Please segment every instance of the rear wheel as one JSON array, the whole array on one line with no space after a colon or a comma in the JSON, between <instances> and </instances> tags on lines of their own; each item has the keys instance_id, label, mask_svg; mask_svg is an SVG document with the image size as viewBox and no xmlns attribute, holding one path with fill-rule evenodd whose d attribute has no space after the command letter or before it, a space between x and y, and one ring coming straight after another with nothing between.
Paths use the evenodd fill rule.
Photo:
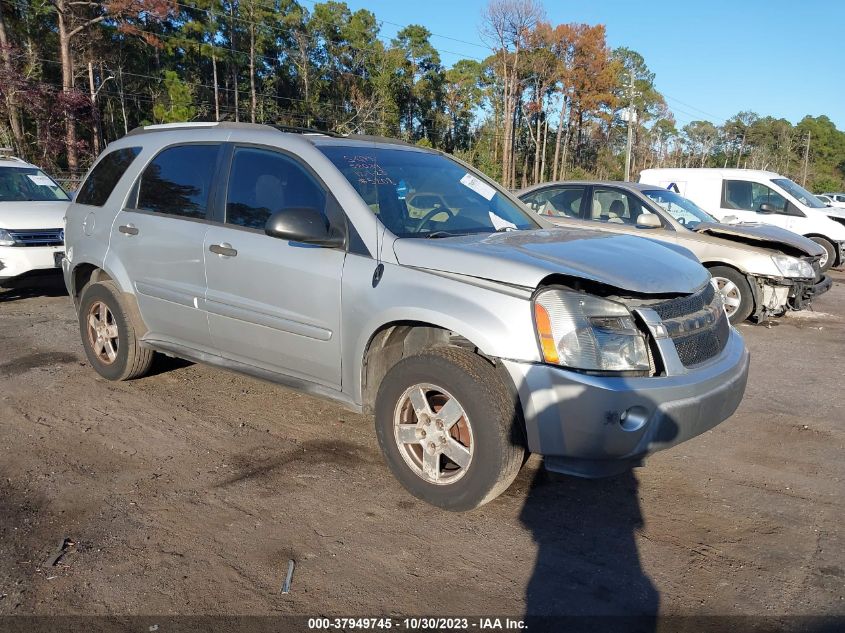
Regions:
<instances>
[{"instance_id":1,"label":"rear wheel","mask_svg":"<svg viewBox=\"0 0 845 633\"><path fill-rule=\"evenodd\" d=\"M377 396L375 417L377 437L389 467L396 477L411 494L429 503L452 511L467 511L492 500L508 487L520 469L525 454L522 423L516 403L498 374L488 361L467 350L443 347L405 358L390 369L381 384Z\"/></svg>"},{"instance_id":2,"label":"rear wheel","mask_svg":"<svg viewBox=\"0 0 845 633\"><path fill-rule=\"evenodd\" d=\"M812 236L810 239L820 245L825 251L819 263L821 271L824 272L828 270L834 263L836 258L836 250L834 246L830 241L823 237L817 236Z\"/></svg>"},{"instance_id":3,"label":"rear wheel","mask_svg":"<svg viewBox=\"0 0 845 633\"><path fill-rule=\"evenodd\" d=\"M118 286L110 280L87 285L81 294L79 313L78 317L81 336L86 355L92 367L103 377L115 381L129 380L145 375L152 364L154 353L151 349L141 347L137 338L131 321L124 306Z\"/></svg>"},{"instance_id":4,"label":"rear wheel","mask_svg":"<svg viewBox=\"0 0 845 633\"><path fill-rule=\"evenodd\" d=\"M744 321L751 315L754 307L753 295L747 278L735 269L723 266L714 266L709 269L711 276L723 298L725 309L731 323L735 325Z\"/></svg>"}]
</instances>

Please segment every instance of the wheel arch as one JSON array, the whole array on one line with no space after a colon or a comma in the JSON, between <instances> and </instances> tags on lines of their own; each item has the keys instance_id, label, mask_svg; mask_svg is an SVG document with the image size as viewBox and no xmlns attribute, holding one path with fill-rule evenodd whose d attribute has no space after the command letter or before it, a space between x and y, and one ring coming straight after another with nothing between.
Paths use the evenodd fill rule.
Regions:
<instances>
[{"instance_id":1,"label":"wheel arch","mask_svg":"<svg viewBox=\"0 0 845 633\"><path fill-rule=\"evenodd\" d=\"M516 388L510 375L496 358L486 354L476 342L451 328L428 321L396 320L382 324L372 332L364 348L360 363L360 393L363 410L367 412L373 412L376 396L381 382L388 371L402 359L425 350L440 347L456 347L468 350L489 362L496 370L514 399L518 404L519 400Z\"/></svg>"},{"instance_id":2,"label":"wheel arch","mask_svg":"<svg viewBox=\"0 0 845 633\"><path fill-rule=\"evenodd\" d=\"M75 265L71 272L71 288L73 301L78 310L82 292L88 284L109 280L116 284L121 291L121 295L127 314L132 321L133 326L139 337L143 336L148 330L140 312L135 294L126 291L125 287L120 281L120 276L102 266L89 262L83 262Z\"/></svg>"}]
</instances>

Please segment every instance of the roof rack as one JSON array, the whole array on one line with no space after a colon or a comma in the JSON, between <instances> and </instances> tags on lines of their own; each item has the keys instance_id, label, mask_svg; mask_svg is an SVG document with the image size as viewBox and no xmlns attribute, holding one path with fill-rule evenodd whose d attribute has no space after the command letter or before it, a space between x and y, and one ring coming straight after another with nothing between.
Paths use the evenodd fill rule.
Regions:
<instances>
[{"instance_id":1,"label":"roof rack","mask_svg":"<svg viewBox=\"0 0 845 633\"><path fill-rule=\"evenodd\" d=\"M311 134L315 134L324 135L332 137L342 137L345 136L333 131L322 130L315 128L285 125L281 124L270 124L270 126L282 132L288 133Z\"/></svg>"}]
</instances>

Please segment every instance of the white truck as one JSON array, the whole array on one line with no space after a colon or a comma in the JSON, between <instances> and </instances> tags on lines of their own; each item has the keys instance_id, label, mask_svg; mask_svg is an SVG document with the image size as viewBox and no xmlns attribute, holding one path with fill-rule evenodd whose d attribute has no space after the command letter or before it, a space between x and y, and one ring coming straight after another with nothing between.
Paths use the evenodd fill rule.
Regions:
<instances>
[{"instance_id":1,"label":"white truck","mask_svg":"<svg viewBox=\"0 0 845 633\"><path fill-rule=\"evenodd\" d=\"M689 199L723 222L760 223L776 225L808 237L822 246L827 251L820 264L823 271L845 262L845 210L826 206L808 191L791 180L774 172L742 169L694 168L663 168L642 170L639 182L670 189Z\"/></svg>"}]
</instances>

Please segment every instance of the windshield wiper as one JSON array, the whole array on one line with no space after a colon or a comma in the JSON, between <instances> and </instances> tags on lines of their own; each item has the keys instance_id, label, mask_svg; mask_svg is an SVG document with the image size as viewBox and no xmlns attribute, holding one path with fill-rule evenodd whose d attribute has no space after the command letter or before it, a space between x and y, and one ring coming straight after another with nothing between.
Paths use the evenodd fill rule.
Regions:
<instances>
[{"instance_id":1,"label":"windshield wiper","mask_svg":"<svg viewBox=\"0 0 845 633\"><path fill-rule=\"evenodd\" d=\"M426 239L433 239L449 237L455 236L458 234L447 232L449 231L437 230L439 231L434 231L430 233L426 234Z\"/></svg>"}]
</instances>

